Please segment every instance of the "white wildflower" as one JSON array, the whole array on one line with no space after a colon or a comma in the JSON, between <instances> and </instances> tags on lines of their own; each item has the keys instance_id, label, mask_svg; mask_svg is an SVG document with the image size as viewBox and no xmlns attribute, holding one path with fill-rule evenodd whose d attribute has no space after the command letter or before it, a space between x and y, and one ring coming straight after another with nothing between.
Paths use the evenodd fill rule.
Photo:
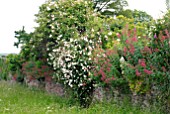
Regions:
<instances>
[{"instance_id":1,"label":"white wildflower","mask_svg":"<svg viewBox=\"0 0 170 114\"><path fill-rule=\"evenodd\" d=\"M109 32L108 35L111 36L112 34L112 32Z\"/></svg>"},{"instance_id":2,"label":"white wildflower","mask_svg":"<svg viewBox=\"0 0 170 114\"><path fill-rule=\"evenodd\" d=\"M64 35L59 35L58 38L60 38Z\"/></svg>"},{"instance_id":3,"label":"white wildflower","mask_svg":"<svg viewBox=\"0 0 170 114\"><path fill-rule=\"evenodd\" d=\"M82 38L87 42L88 42L88 41L87 37Z\"/></svg>"},{"instance_id":4,"label":"white wildflower","mask_svg":"<svg viewBox=\"0 0 170 114\"><path fill-rule=\"evenodd\" d=\"M93 27L91 31L94 32L94 31Z\"/></svg>"},{"instance_id":5,"label":"white wildflower","mask_svg":"<svg viewBox=\"0 0 170 114\"><path fill-rule=\"evenodd\" d=\"M106 38L107 41L108 37L107 35L103 36Z\"/></svg>"},{"instance_id":6,"label":"white wildflower","mask_svg":"<svg viewBox=\"0 0 170 114\"><path fill-rule=\"evenodd\" d=\"M120 39L117 39L118 42L120 42Z\"/></svg>"},{"instance_id":7,"label":"white wildflower","mask_svg":"<svg viewBox=\"0 0 170 114\"><path fill-rule=\"evenodd\" d=\"M90 52L89 51L87 55L89 56L93 53Z\"/></svg>"},{"instance_id":8,"label":"white wildflower","mask_svg":"<svg viewBox=\"0 0 170 114\"><path fill-rule=\"evenodd\" d=\"M47 7L47 11L51 10L50 9L50 7Z\"/></svg>"}]
</instances>

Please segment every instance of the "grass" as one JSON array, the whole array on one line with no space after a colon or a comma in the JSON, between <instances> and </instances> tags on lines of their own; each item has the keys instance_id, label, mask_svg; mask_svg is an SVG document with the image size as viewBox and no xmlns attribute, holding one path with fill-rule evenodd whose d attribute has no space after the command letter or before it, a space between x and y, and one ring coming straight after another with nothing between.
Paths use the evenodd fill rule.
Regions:
<instances>
[{"instance_id":1,"label":"grass","mask_svg":"<svg viewBox=\"0 0 170 114\"><path fill-rule=\"evenodd\" d=\"M142 109L135 107L130 106L128 103L123 104L119 106L114 103L104 103L106 102L93 104L87 109L82 109L76 105L70 106L68 105L69 101L70 100L66 99L54 96L55 95L50 95L42 91L33 89L30 89L19 84L12 84L8 82L2 81L0 81L0 114L160 114L157 112L152 111L149 109Z\"/></svg>"}]
</instances>

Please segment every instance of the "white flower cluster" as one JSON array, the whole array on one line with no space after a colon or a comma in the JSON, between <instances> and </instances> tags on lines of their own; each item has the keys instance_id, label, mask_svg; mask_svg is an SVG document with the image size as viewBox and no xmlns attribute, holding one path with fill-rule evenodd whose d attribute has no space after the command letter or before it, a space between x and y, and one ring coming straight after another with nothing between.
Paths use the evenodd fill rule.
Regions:
<instances>
[{"instance_id":1,"label":"white flower cluster","mask_svg":"<svg viewBox=\"0 0 170 114\"><path fill-rule=\"evenodd\" d=\"M91 19L89 17L89 16L93 16L93 10L91 7L91 1L75 0L59 0L58 2L54 3L48 3L47 11L54 9L54 12L53 12L49 15L50 25L51 30L49 36L50 41L47 45L48 57L47 61L53 68L56 72L56 77L57 77L63 81L71 87L75 86L78 87L85 85L86 82L90 80L90 73L89 71L91 68L92 61L91 56L95 46L94 44L97 43L101 43L101 36L100 34L97 30L99 29L92 29L91 25L88 26L91 26L84 29L84 25L89 25L87 24L92 23L85 19ZM80 13L78 12L73 12L75 13L74 15L71 11L73 10L68 10L67 8L74 8L76 9L72 9L76 11L77 5L87 7L83 9L81 9ZM81 18L86 20L86 21L82 23L78 17L78 16L81 12ZM98 32L97 34L98 36L98 40L95 39L95 32ZM84 12L88 12L86 13L84 15ZM97 15L97 13L94 14ZM85 30L88 29L90 30Z\"/></svg>"},{"instance_id":2,"label":"white flower cluster","mask_svg":"<svg viewBox=\"0 0 170 114\"><path fill-rule=\"evenodd\" d=\"M57 39L63 45L53 49L51 53L49 53L49 58L52 63L54 70L56 70L56 74L57 73L61 75L60 78L61 79L63 80L65 84L67 84L71 87L73 87L73 85L78 86L83 86L83 83L90 79L88 79L89 70L91 67L91 57L94 46L93 46L94 44L92 40L89 40L87 36L82 37L79 39L70 38L70 41L66 41L63 39L62 38L63 35L59 35Z\"/></svg>"}]
</instances>

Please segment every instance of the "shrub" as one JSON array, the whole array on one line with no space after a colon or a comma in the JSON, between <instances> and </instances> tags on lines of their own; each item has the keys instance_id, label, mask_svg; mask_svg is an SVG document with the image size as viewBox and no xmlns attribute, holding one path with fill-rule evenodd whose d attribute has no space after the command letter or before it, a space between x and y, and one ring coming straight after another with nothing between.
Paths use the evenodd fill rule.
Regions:
<instances>
[{"instance_id":1,"label":"shrub","mask_svg":"<svg viewBox=\"0 0 170 114\"><path fill-rule=\"evenodd\" d=\"M52 77L53 75L53 70L51 70L51 68L47 65L43 63L45 63L44 60L35 61L31 60L33 61L28 61L22 64L22 72L25 76L26 77L30 79L30 80L35 79L37 79L41 81L45 81L45 78Z\"/></svg>"},{"instance_id":2,"label":"shrub","mask_svg":"<svg viewBox=\"0 0 170 114\"><path fill-rule=\"evenodd\" d=\"M150 60L151 64L153 67L153 72L154 72L152 76L152 81L156 83L155 86L158 88L159 92L159 101L161 101L163 103L162 108L163 106L163 110L169 111L170 104L168 103L170 100L169 95L170 97L170 88L169 90L170 82L170 49L169 51L170 45L170 33L169 35L168 30L165 30L165 34L164 36L163 32L160 32L159 36L152 39L152 41L150 45L152 51L152 55L150 56Z\"/></svg>"},{"instance_id":3,"label":"shrub","mask_svg":"<svg viewBox=\"0 0 170 114\"><path fill-rule=\"evenodd\" d=\"M9 77L9 63L6 58L2 57L0 57L0 81L2 79L3 80L7 80Z\"/></svg>"},{"instance_id":4,"label":"shrub","mask_svg":"<svg viewBox=\"0 0 170 114\"><path fill-rule=\"evenodd\" d=\"M170 64L169 66L170 59L169 61L170 56L169 52L170 42L170 37L168 32L167 30L164 32L159 31L159 36L156 35L150 39L148 38L145 40L149 42L148 43L147 45L141 45L138 42L137 36L135 34L135 30L133 33L132 31L130 35L125 35L126 42L123 52L124 50L124 56L126 60L127 61L122 62L123 68L124 76L128 82L130 88L133 93L138 94L142 94L151 93L153 87L157 88L156 92L157 98L161 98L160 101L164 103L163 107L161 108L167 108L168 110L169 103L168 105L169 99L169 80L170 72L169 74Z\"/></svg>"},{"instance_id":5,"label":"shrub","mask_svg":"<svg viewBox=\"0 0 170 114\"><path fill-rule=\"evenodd\" d=\"M12 77L12 79L19 82L23 82L24 78L24 77L21 71L22 67L23 60L22 59L20 55L21 54L9 54L6 58L9 63L9 72L11 73Z\"/></svg>"},{"instance_id":6,"label":"shrub","mask_svg":"<svg viewBox=\"0 0 170 114\"><path fill-rule=\"evenodd\" d=\"M121 67L120 56L119 52L116 48L112 49L107 49L105 50L103 49L99 46L97 46L93 53L92 57L93 63L93 67L91 71L93 73L92 78L95 82L96 86L101 86L106 88L110 88L117 89L119 92L124 93L128 93L129 91L128 84L124 77L122 75L122 71Z\"/></svg>"},{"instance_id":7,"label":"shrub","mask_svg":"<svg viewBox=\"0 0 170 114\"><path fill-rule=\"evenodd\" d=\"M73 1L74 0L61 1L61 0L57 2L49 2L43 5L41 12L36 16L40 17L43 14L50 13L50 19L47 17L50 22L49 26L51 29L49 36L49 40L47 44L48 54L48 63L52 66L55 71L55 77L58 81L62 82L67 86L71 88L74 92L74 97L77 98L80 103L80 105L84 107L88 107L92 99L92 95L94 87L93 85L93 81L90 76L91 75L89 71L91 68L92 61L90 56L91 56L95 43L101 42L102 38L100 34L100 22L103 20L98 16L99 14L93 11L93 6L92 2L79 0ZM38 18L39 21L42 18Z\"/></svg>"}]
</instances>

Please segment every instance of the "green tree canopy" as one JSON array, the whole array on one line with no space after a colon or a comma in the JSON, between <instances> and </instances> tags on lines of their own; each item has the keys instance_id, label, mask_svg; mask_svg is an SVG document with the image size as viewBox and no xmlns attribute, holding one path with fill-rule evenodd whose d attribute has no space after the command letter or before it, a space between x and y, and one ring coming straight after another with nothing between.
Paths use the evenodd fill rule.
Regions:
<instances>
[{"instance_id":1,"label":"green tree canopy","mask_svg":"<svg viewBox=\"0 0 170 114\"><path fill-rule=\"evenodd\" d=\"M146 11L135 10L137 9L133 10L128 9L120 11L118 15L122 15L128 18L133 18L135 22L135 23L140 22L148 22L154 19L153 18L153 17L145 12Z\"/></svg>"},{"instance_id":2,"label":"green tree canopy","mask_svg":"<svg viewBox=\"0 0 170 114\"><path fill-rule=\"evenodd\" d=\"M111 16L116 15L117 15L119 11L122 11L123 9L123 7L128 6L128 4L126 0L93 0L94 4L94 10L95 8L97 12L98 11L102 13L104 15L111 15L109 16L113 15Z\"/></svg>"}]
</instances>

